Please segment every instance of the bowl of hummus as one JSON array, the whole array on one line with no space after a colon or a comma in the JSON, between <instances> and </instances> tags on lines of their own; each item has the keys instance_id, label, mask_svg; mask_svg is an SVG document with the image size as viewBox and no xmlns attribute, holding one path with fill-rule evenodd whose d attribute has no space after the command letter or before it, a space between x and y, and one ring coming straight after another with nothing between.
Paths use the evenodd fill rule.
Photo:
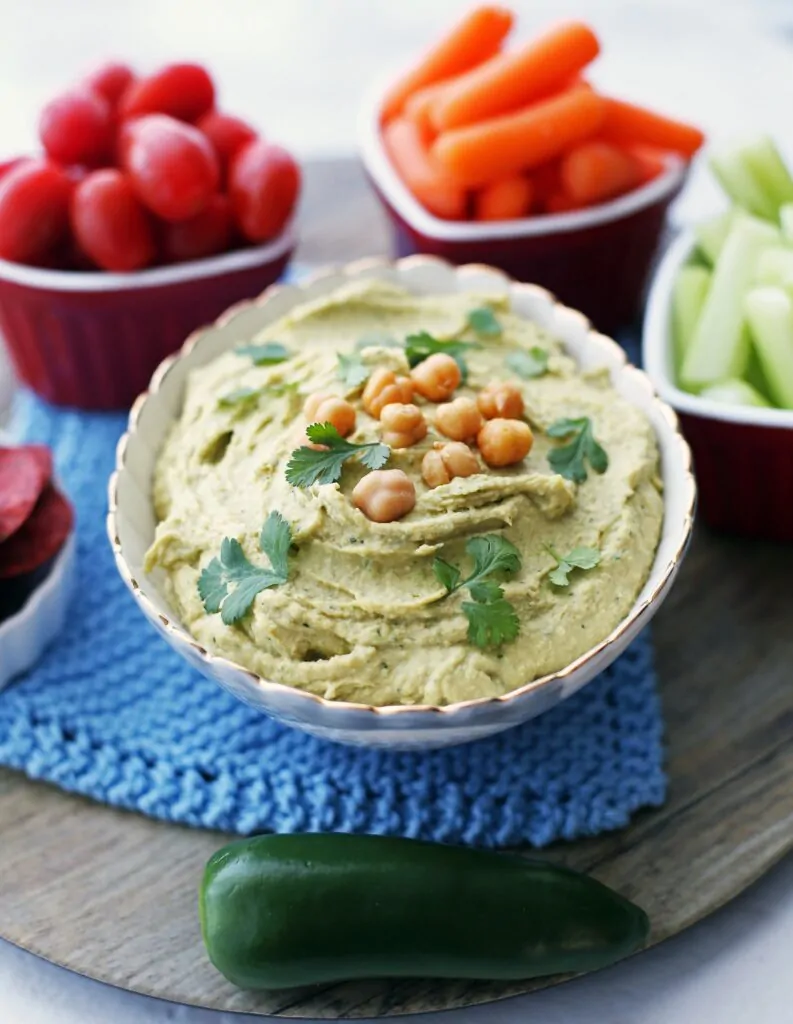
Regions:
<instances>
[{"instance_id":1,"label":"bowl of hummus","mask_svg":"<svg viewBox=\"0 0 793 1024\"><path fill-rule=\"evenodd\" d=\"M689 451L672 412L616 344L537 286L515 283L495 269L474 265L459 268L426 256L394 261L364 261L321 274L299 286L275 286L190 338L179 355L165 361L133 408L110 485L109 534L119 569L146 617L191 664L240 698L287 724L332 740L397 748L428 748L467 742L525 722L577 691L619 655L656 612L675 578L690 536L695 498Z\"/></svg>"}]
</instances>

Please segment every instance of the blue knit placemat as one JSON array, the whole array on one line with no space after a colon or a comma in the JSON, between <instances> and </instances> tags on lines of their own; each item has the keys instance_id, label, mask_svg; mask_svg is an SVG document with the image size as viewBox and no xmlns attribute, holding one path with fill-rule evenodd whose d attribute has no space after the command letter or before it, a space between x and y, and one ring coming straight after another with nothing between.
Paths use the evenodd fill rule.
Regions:
<instances>
[{"instance_id":1,"label":"blue knit placemat","mask_svg":"<svg viewBox=\"0 0 793 1024\"><path fill-rule=\"evenodd\" d=\"M14 429L18 436L52 446L61 478L77 508L78 584L67 629L32 672L0 694L0 763L97 800L172 821L242 833L272 830L375 832L486 846L540 845L624 826L637 808L663 802L666 784L662 763L662 724L649 639L646 633L607 671L568 701L528 724L475 744L426 753L390 753L351 748L319 740L280 725L236 699L189 667L145 621L116 571L105 532L106 484L126 417L56 410L25 394L18 400Z\"/></svg>"}]
</instances>

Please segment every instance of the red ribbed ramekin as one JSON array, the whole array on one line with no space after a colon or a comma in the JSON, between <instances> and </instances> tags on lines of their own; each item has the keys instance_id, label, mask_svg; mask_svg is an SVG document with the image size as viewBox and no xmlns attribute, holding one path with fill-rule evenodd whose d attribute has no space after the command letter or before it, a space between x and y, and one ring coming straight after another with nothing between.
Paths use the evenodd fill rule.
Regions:
<instances>
[{"instance_id":1,"label":"red ribbed ramekin","mask_svg":"<svg viewBox=\"0 0 793 1024\"><path fill-rule=\"evenodd\" d=\"M609 334L634 322L640 313L645 287L661 241L668 208L684 184L688 167L676 158L671 158L666 172L650 183L620 198L585 210L499 222L445 221L430 214L417 202L398 177L383 147L379 121L381 93L374 92L363 107L359 129L359 144L364 167L388 216L392 230L394 252L398 257L419 253L435 255L456 264L483 263L500 268L516 280L538 284L548 289L562 302L583 312L599 330Z\"/></svg>"},{"instance_id":2,"label":"red ribbed ramekin","mask_svg":"<svg viewBox=\"0 0 793 1024\"><path fill-rule=\"evenodd\" d=\"M675 382L671 312L672 289L680 268L692 254L696 241L691 233L685 233L672 245L662 261L652 286L643 328L643 359L645 368L661 398L678 411L682 429L691 447L698 486L698 506L701 519L712 528L727 532L779 541L793 541L793 411L722 404L682 391Z\"/></svg>"},{"instance_id":3,"label":"red ribbed ramekin","mask_svg":"<svg viewBox=\"0 0 793 1024\"><path fill-rule=\"evenodd\" d=\"M148 384L154 370L166 356L177 350L194 329L214 321L225 309L239 301L256 295L279 278L297 242L292 225L269 244L194 261L125 274L45 270L0 260L0 327L19 379L51 403L91 410L127 409Z\"/></svg>"}]
</instances>

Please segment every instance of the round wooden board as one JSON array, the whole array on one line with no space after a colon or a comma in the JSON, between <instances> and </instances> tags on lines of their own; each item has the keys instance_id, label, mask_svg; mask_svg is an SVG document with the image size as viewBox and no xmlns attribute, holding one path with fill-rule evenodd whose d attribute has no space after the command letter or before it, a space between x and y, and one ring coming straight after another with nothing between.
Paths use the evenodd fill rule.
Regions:
<instances>
[{"instance_id":1,"label":"round wooden board","mask_svg":"<svg viewBox=\"0 0 793 1024\"><path fill-rule=\"evenodd\" d=\"M699 529L679 579L653 627L668 736L669 797L663 809L639 814L629 828L604 837L552 847L544 855L592 874L644 906L651 917L653 945L681 931L734 897L793 847L793 745L790 740L793 709L790 580L793 576L793 548L715 537ZM497 1000L565 979L509 984L411 981L352 983L307 990L259 994L236 991L209 965L202 948L196 912L196 888L205 860L227 837L165 824L98 805L0 770L0 935L13 943L89 977L136 992L213 1009L293 1017L374 1017L446 1009ZM353 161L315 163L308 168L304 239L299 257L316 263L386 251L383 220Z\"/></svg>"}]
</instances>

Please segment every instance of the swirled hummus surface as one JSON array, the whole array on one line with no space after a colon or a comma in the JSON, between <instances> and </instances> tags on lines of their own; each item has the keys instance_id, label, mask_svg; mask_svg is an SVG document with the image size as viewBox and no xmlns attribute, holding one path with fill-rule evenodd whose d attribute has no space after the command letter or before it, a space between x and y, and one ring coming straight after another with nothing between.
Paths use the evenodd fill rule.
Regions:
<instances>
[{"instance_id":1,"label":"swirled hummus surface","mask_svg":"<svg viewBox=\"0 0 793 1024\"><path fill-rule=\"evenodd\" d=\"M467 325L467 314L484 300L474 295L418 296L381 281L354 282L331 294L299 306L253 339L240 337L239 345L277 340L289 350L290 359L264 367L234 349L189 374L182 414L167 436L155 470L154 501L159 522L146 570L161 570L166 596L187 628L203 645L267 678L330 698L374 704L443 704L505 693L569 663L602 639L624 618L649 574L660 535L663 513L656 441L646 416L616 394L605 371L582 374L557 341L510 311L507 300L487 299L503 330L497 338L479 338ZM313 391L360 397L360 388L346 388L337 375L337 354L359 352L364 363L410 373L403 346L390 343L418 331L480 343L465 354L469 377L455 394L473 396L493 380L511 380L521 387L535 442L526 460L505 469L482 467L483 472L430 489L421 481L421 459L441 437L432 427L434 405L417 399L430 425L428 436L413 447L392 451L387 468L402 468L416 484L416 508L398 522L371 523L350 501L351 491L366 469L354 459L346 464L339 483L298 488L287 482L284 469L294 449L305 442L304 399ZM494 649L479 649L468 640L463 591L447 597L432 568L434 555L466 568L465 540L486 533L507 537L521 552L521 570L501 584L520 621L517 639ZM227 537L237 539L253 564L268 565L257 543L264 519L275 509L290 523L294 544L288 582L257 594L248 614L233 626L206 611L198 591L198 578ZM608 454L608 469L577 484L553 472L547 454L560 443L544 433L554 420L590 417L595 436ZM601 562L589 572L572 572L568 587L554 586L547 577L557 564L549 549L561 554L581 546L598 549ZM539 347L549 354L547 373L524 381L504 362L510 354ZM359 408L353 442L379 440L381 424ZM218 400L242 388L263 389L257 401L227 405Z\"/></svg>"}]
</instances>

